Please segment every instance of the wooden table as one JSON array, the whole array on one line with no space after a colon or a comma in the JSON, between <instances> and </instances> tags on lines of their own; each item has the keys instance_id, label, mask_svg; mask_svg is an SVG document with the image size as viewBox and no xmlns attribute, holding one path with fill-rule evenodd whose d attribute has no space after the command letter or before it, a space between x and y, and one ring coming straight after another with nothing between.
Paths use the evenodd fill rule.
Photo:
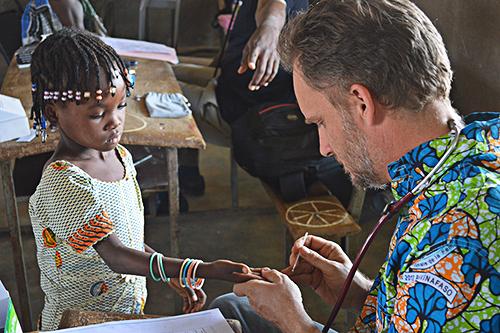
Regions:
<instances>
[{"instance_id":1,"label":"wooden table","mask_svg":"<svg viewBox=\"0 0 500 333\"><path fill-rule=\"evenodd\" d=\"M127 110L125 130L120 143L124 144L162 147L166 149L168 171L167 175L170 207L169 213L171 252L168 256L179 257L177 219L179 212L178 166L177 148L188 148L203 149L206 145L192 116L178 119L150 118L145 105L144 98L137 100L133 96L142 96L149 92L181 92L170 65L166 62L140 59L137 69L136 86L127 102ZM41 143L39 137L29 143L18 143L13 141L0 143L0 178L2 182L1 190L3 195L3 200L0 204L0 215L2 219L6 220L10 231L17 287L20 303L19 310L24 330L32 330L31 309L26 274L17 205L12 174L15 159L27 156L53 151L57 145L59 133L49 133L47 143ZM14 58L10 64L3 83L0 93L20 99L28 116L32 105L30 69L18 69Z\"/></svg>"}]
</instances>

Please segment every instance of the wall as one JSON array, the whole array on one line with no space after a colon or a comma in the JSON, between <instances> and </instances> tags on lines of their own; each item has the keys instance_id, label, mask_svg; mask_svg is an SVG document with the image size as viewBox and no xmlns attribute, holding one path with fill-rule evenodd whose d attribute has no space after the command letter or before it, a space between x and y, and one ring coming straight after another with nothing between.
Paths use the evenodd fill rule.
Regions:
<instances>
[{"instance_id":1,"label":"wall","mask_svg":"<svg viewBox=\"0 0 500 333\"><path fill-rule=\"evenodd\" d=\"M219 32L211 27L211 23L218 10L217 0L182 0L181 5L179 43L180 50L190 50L194 48L211 49L218 48L219 44ZM90 0L98 12L104 17L106 25L109 29L111 34L116 37L133 38L137 38L138 13L140 0ZM172 12L168 10L149 10L149 40L170 44ZM0 12L16 9L16 5L14 0L0 0ZM24 6L29 0L19 0L21 5Z\"/></svg>"},{"instance_id":2,"label":"wall","mask_svg":"<svg viewBox=\"0 0 500 333\"><path fill-rule=\"evenodd\" d=\"M219 44L218 32L210 26L213 19L218 9L217 4L217 0L181 0L179 36L179 43L178 47L181 52L190 50L194 48L208 49L214 49L218 48ZM139 0L126 0L127 6L123 6L124 0L91 0L97 11L102 14L106 25L110 30L110 34L117 37L132 38L137 38ZM147 14L148 20L147 32L148 40L167 44L171 45L171 23L173 19L173 11L160 9L150 9Z\"/></svg>"},{"instance_id":3,"label":"wall","mask_svg":"<svg viewBox=\"0 0 500 333\"><path fill-rule=\"evenodd\" d=\"M448 49L455 75L452 93L453 104L463 113L492 110L500 112L500 0L414 0L431 19L442 34ZM217 10L217 0L182 0L181 21L179 44L181 51L195 47L208 48L217 48L219 44L219 34L209 26ZM134 38L137 34L137 16L139 0L91 0L100 13L106 13L105 18L115 36ZM169 43L169 13L165 11L150 11L150 40ZM0 11L16 8L13 0L0 0ZM24 4L27 0L19 0Z\"/></svg>"},{"instance_id":4,"label":"wall","mask_svg":"<svg viewBox=\"0 0 500 333\"><path fill-rule=\"evenodd\" d=\"M500 111L500 0L476 0L472 1L466 0L416 0L415 2L431 19L441 33L446 44L455 74L452 92L453 103L461 112L466 114L475 111Z\"/></svg>"}]
</instances>

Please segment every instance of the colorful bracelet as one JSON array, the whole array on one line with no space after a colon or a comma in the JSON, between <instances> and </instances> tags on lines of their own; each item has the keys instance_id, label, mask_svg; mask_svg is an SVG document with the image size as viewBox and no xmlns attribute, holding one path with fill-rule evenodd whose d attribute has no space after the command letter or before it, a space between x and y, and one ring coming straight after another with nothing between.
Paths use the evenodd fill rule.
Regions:
<instances>
[{"instance_id":1,"label":"colorful bracelet","mask_svg":"<svg viewBox=\"0 0 500 333\"><path fill-rule=\"evenodd\" d=\"M185 288L188 286L183 282L185 282L184 275L184 270L187 263L191 261L191 259L187 258L186 258L181 265L179 272L179 284L182 285L180 286Z\"/></svg>"},{"instance_id":2,"label":"colorful bracelet","mask_svg":"<svg viewBox=\"0 0 500 333\"><path fill-rule=\"evenodd\" d=\"M197 261L198 260L192 260L187 267L185 277L185 284L190 287L192 287L193 283L191 278L193 275L192 276L193 269Z\"/></svg>"},{"instance_id":3,"label":"colorful bracelet","mask_svg":"<svg viewBox=\"0 0 500 333\"><path fill-rule=\"evenodd\" d=\"M195 282L194 283L194 288L196 289L200 289L203 287L205 280L204 278L196 278L196 272L200 263L204 262L200 260L197 260L195 264L194 263L193 273L192 277Z\"/></svg>"},{"instance_id":4,"label":"colorful bracelet","mask_svg":"<svg viewBox=\"0 0 500 333\"><path fill-rule=\"evenodd\" d=\"M179 273L179 282L181 286L185 288L196 289L201 289L206 279L200 278L196 278L196 272L199 264L204 262L200 260L187 258L183 262L180 268Z\"/></svg>"},{"instance_id":5,"label":"colorful bracelet","mask_svg":"<svg viewBox=\"0 0 500 333\"><path fill-rule=\"evenodd\" d=\"M162 281L161 280L161 276L159 278L155 276L154 270L153 267L153 263L155 258L161 255L160 253L156 252L155 252L151 255L150 260L150 274L152 279L156 282ZM161 272L159 273L161 274Z\"/></svg>"},{"instance_id":6,"label":"colorful bracelet","mask_svg":"<svg viewBox=\"0 0 500 333\"><path fill-rule=\"evenodd\" d=\"M170 282L170 278L166 275L163 264L163 257L164 257L161 253L158 257L157 262L158 268L160 275L161 280L164 282L168 283Z\"/></svg>"}]
</instances>

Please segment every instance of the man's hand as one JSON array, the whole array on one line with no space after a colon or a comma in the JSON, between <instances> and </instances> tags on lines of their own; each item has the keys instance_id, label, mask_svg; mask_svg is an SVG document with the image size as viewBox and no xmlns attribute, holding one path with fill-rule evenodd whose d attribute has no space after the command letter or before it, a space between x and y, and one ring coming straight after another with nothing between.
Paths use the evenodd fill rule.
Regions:
<instances>
[{"instance_id":1,"label":"man's hand","mask_svg":"<svg viewBox=\"0 0 500 333\"><path fill-rule=\"evenodd\" d=\"M254 72L253 76L247 88L252 91L260 89L261 86L267 86L274 78L278 72L280 60L277 50L277 46L280 30L268 25L262 25L252 34L243 51L241 64L238 70L238 74L242 74L249 70L253 70Z\"/></svg>"},{"instance_id":2,"label":"man's hand","mask_svg":"<svg viewBox=\"0 0 500 333\"><path fill-rule=\"evenodd\" d=\"M258 280L253 280L243 283L235 285L233 289L234 293L239 296L247 296L250 304L260 316L270 321L280 328L284 332L319 332L314 325L311 319L306 313L302 303L302 297L298 286L285 275L277 271L266 268L261 269L262 277L268 281Z\"/></svg>"},{"instance_id":3,"label":"man's hand","mask_svg":"<svg viewBox=\"0 0 500 333\"><path fill-rule=\"evenodd\" d=\"M205 293L202 289L196 290L181 287L177 279L173 277L168 284L173 290L183 298L183 306L182 311L185 313L190 313L197 312L203 309L206 302L207 297Z\"/></svg>"},{"instance_id":4,"label":"man's hand","mask_svg":"<svg viewBox=\"0 0 500 333\"><path fill-rule=\"evenodd\" d=\"M340 295L341 290L345 280L352 265L351 261L338 244L315 236L307 236L305 240L302 238L298 239L293 246L290 258L290 265L294 263L299 253L301 258L294 272L291 271L292 266L288 267L282 271L289 276L296 283L308 285L328 304L333 305ZM351 285L349 295L343 305L346 307L361 307L373 282L358 272L357 272Z\"/></svg>"}]
</instances>

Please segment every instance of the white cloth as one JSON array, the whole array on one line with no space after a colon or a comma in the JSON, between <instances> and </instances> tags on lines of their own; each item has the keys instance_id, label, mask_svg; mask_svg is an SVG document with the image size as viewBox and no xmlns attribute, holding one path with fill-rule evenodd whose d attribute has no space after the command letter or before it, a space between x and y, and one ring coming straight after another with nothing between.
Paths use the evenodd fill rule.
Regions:
<instances>
[{"instance_id":1,"label":"white cloth","mask_svg":"<svg viewBox=\"0 0 500 333\"><path fill-rule=\"evenodd\" d=\"M149 113L151 117L166 118L179 118L187 116L191 114L191 110L189 109L188 100L182 94L178 93L163 93L149 92L146 97L146 105Z\"/></svg>"}]
</instances>

